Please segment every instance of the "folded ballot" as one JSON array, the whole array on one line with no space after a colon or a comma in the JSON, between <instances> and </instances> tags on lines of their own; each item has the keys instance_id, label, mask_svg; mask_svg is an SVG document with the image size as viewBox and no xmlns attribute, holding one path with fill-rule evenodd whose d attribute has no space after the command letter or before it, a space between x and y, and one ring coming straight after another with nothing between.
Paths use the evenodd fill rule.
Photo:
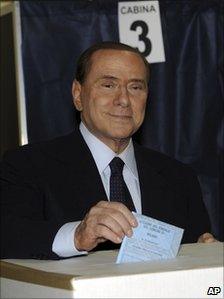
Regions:
<instances>
[{"instance_id":1,"label":"folded ballot","mask_svg":"<svg viewBox=\"0 0 224 299\"><path fill-rule=\"evenodd\" d=\"M183 229L167 223L139 214L133 212L138 222L138 226L133 229L133 233L132 237L124 237L118 255L116 263L137 262L155 260L173 258L177 255L180 245L184 230Z\"/></svg>"}]
</instances>

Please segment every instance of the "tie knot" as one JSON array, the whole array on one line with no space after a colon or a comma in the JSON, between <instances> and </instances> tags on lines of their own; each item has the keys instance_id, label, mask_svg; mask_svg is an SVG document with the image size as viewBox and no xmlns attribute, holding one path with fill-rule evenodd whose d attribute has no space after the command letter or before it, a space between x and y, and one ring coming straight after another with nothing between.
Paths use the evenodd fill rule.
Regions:
<instances>
[{"instance_id":1,"label":"tie knot","mask_svg":"<svg viewBox=\"0 0 224 299\"><path fill-rule=\"evenodd\" d=\"M111 173L111 174L118 175L122 175L124 164L124 162L118 157L114 157L109 164L110 165Z\"/></svg>"}]
</instances>

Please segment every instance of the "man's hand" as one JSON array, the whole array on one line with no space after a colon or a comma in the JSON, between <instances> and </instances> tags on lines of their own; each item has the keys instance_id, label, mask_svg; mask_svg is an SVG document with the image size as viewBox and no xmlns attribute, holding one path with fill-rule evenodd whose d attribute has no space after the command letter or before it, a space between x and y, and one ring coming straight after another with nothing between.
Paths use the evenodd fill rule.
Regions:
<instances>
[{"instance_id":1,"label":"man's hand","mask_svg":"<svg viewBox=\"0 0 224 299\"><path fill-rule=\"evenodd\" d=\"M199 237L197 242L200 243L208 243L217 242L218 240L214 238L214 236L210 233L207 232L203 234Z\"/></svg>"},{"instance_id":2,"label":"man's hand","mask_svg":"<svg viewBox=\"0 0 224 299\"><path fill-rule=\"evenodd\" d=\"M74 237L75 246L78 250L82 250L89 251L96 247L100 243L104 242L108 240L118 244L122 242L122 240L125 235L129 237L133 234L132 228L137 226L137 220L127 207L121 203L117 202L101 201L92 207L85 217L78 226L75 233L75 239Z\"/></svg>"}]
</instances>

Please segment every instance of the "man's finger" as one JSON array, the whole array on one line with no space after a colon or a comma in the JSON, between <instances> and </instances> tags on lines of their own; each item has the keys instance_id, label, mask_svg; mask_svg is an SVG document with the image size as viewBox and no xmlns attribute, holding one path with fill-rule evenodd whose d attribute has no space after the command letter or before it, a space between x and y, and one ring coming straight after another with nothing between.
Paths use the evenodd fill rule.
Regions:
<instances>
[{"instance_id":1,"label":"man's finger","mask_svg":"<svg viewBox=\"0 0 224 299\"><path fill-rule=\"evenodd\" d=\"M205 233L198 238L198 243L210 243L217 242L217 241L212 234L207 232L208 233Z\"/></svg>"},{"instance_id":2,"label":"man's finger","mask_svg":"<svg viewBox=\"0 0 224 299\"><path fill-rule=\"evenodd\" d=\"M112 209L118 211L123 214L123 215L127 220L132 227L137 227L138 223L135 217L129 209L123 204L119 202L102 201L100 202L96 205L103 208Z\"/></svg>"},{"instance_id":3,"label":"man's finger","mask_svg":"<svg viewBox=\"0 0 224 299\"><path fill-rule=\"evenodd\" d=\"M123 238L119 236L107 227L103 225L98 225L96 228L96 234L97 234L99 239L101 240L102 238L108 240L112 241L112 242L117 244L121 243Z\"/></svg>"}]
</instances>

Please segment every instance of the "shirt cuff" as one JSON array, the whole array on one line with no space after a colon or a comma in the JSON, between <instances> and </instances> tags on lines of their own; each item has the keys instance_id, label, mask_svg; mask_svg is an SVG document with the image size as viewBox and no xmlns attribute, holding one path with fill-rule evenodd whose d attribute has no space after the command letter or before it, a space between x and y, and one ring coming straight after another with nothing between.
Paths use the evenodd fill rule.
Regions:
<instances>
[{"instance_id":1,"label":"shirt cuff","mask_svg":"<svg viewBox=\"0 0 224 299\"><path fill-rule=\"evenodd\" d=\"M52 246L52 251L61 257L68 257L81 255L89 253L86 251L79 251L75 248L74 239L75 230L80 223L80 221L75 221L77 222L70 222L63 225L58 231L54 239Z\"/></svg>"}]
</instances>

